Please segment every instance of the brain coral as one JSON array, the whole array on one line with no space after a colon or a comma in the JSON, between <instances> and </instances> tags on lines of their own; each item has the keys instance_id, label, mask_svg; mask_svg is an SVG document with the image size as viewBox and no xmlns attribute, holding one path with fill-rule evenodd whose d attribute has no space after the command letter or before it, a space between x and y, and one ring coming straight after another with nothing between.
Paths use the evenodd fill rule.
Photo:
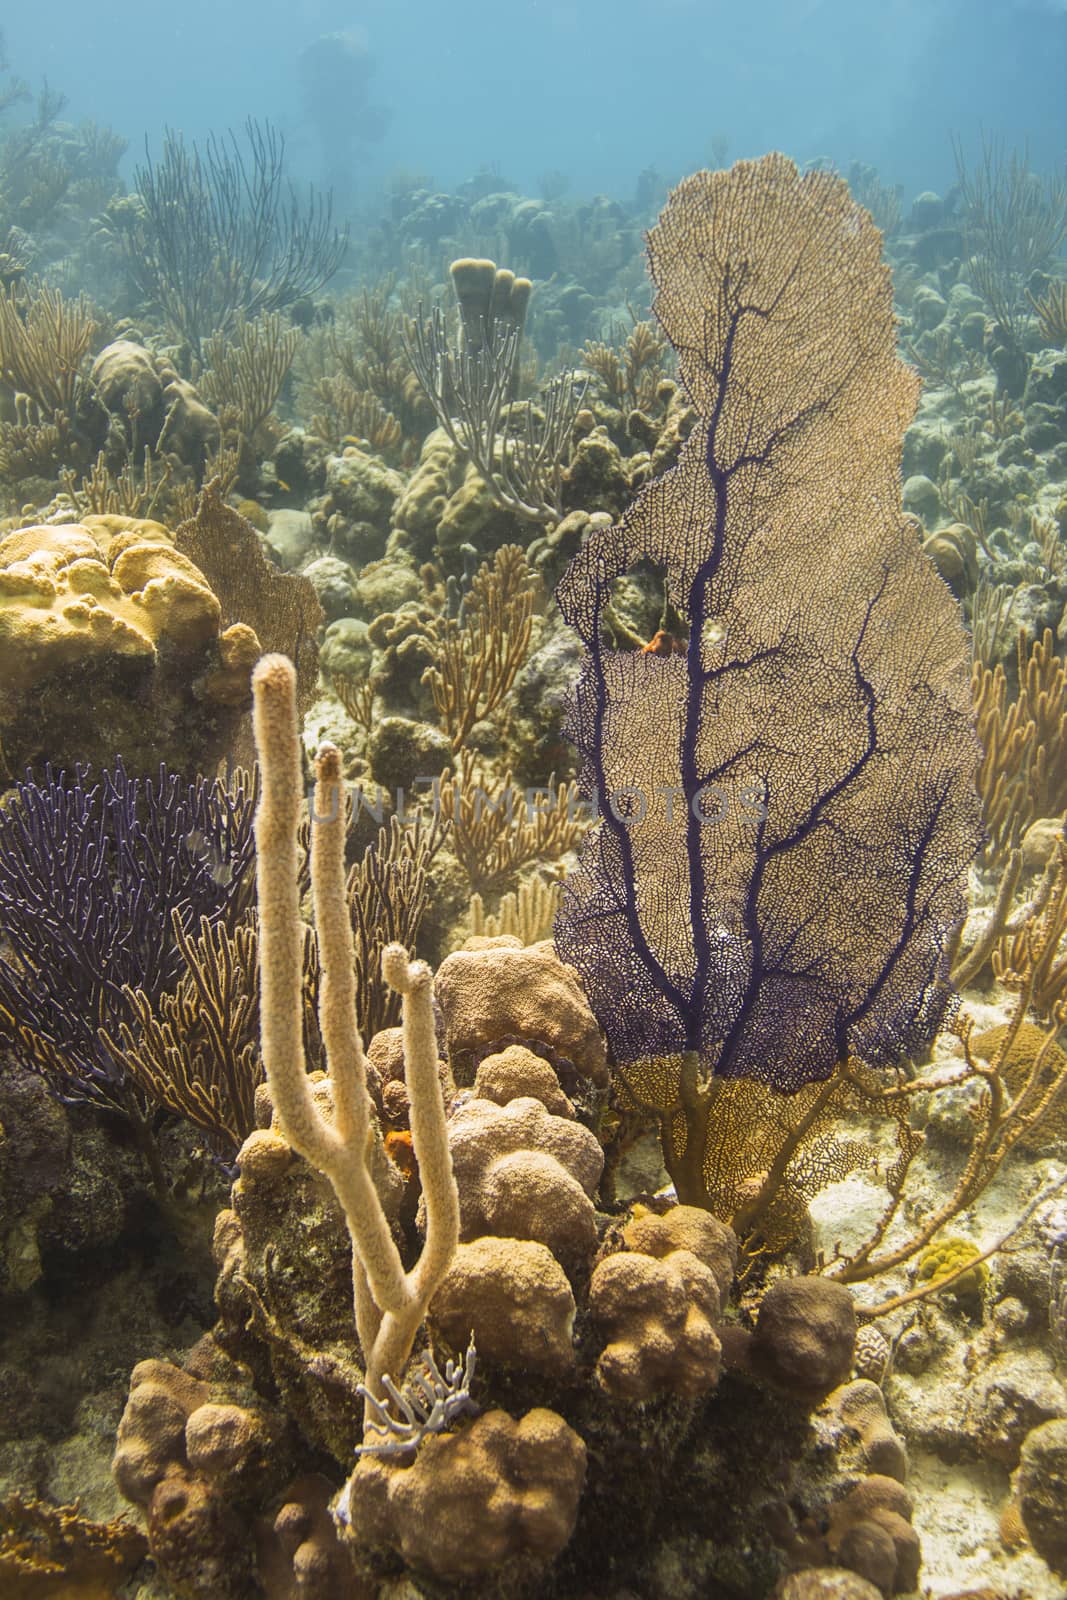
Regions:
<instances>
[{"instance_id":1,"label":"brain coral","mask_svg":"<svg viewBox=\"0 0 1067 1600\"><path fill-rule=\"evenodd\" d=\"M178 769L205 769L225 751L247 700L249 671L260 651L254 631L241 625L223 629L219 602L199 568L176 550L166 529L156 522L109 515L88 517L81 523L24 527L0 539L0 746L10 774L43 757L59 767L88 762L104 766L121 752L132 768L156 766L161 759Z\"/></svg>"}]
</instances>

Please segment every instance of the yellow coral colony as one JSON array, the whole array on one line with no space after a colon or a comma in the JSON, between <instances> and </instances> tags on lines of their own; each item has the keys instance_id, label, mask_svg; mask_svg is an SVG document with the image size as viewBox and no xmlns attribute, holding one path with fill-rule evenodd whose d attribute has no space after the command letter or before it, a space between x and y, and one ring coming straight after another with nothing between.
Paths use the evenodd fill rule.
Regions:
<instances>
[{"instance_id":1,"label":"yellow coral colony","mask_svg":"<svg viewBox=\"0 0 1067 1600\"><path fill-rule=\"evenodd\" d=\"M81 524L27 527L0 539L0 656L4 663L2 693L6 698L23 692L37 680L92 656L118 655L151 657L163 636L183 648L203 644L219 629L220 604L195 565L175 550L167 530L159 524L116 516L90 516Z\"/></svg>"}]
</instances>

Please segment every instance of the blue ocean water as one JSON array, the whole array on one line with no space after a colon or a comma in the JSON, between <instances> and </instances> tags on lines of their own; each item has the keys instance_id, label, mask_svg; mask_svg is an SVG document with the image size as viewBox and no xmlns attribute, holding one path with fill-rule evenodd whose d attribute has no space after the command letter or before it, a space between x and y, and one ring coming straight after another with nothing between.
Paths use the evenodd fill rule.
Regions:
<instances>
[{"instance_id":1,"label":"blue ocean water","mask_svg":"<svg viewBox=\"0 0 1067 1600\"><path fill-rule=\"evenodd\" d=\"M100 8L55 0L11 9L1 23L12 64L35 88L43 76L69 97L69 115L110 124L130 141L130 163L167 125L194 137L259 116L285 130L292 167L366 199L398 168L423 174L444 190L488 164L529 194L549 169L565 174L573 192L630 197L636 173L651 165L671 179L711 161L716 147L732 160L778 147L797 160L867 161L906 192L947 186L953 172L950 133L972 148L983 130L1028 149L1038 171L1058 164L1067 141L1063 89L1067 68L1067 9L1061 0L664 0L526 0L507 8L481 0L445 7L422 0L368 0L356 6L329 0L189 0L177 7L113 0Z\"/></svg>"}]
</instances>

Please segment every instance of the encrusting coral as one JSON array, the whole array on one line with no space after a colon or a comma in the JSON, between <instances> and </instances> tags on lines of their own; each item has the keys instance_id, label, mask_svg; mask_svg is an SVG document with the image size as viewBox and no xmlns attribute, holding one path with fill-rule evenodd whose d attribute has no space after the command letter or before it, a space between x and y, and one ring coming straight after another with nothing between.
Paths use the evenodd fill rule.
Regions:
<instances>
[{"instance_id":1,"label":"encrusting coral","mask_svg":"<svg viewBox=\"0 0 1067 1600\"><path fill-rule=\"evenodd\" d=\"M0 1589L12 1600L106 1600L141 1562L147 1545L143 1533L124 1518L102 1523L89 1520L76 1505L58 1506L16 1493L0 1500Z\"/></svg>"}]
</instances>

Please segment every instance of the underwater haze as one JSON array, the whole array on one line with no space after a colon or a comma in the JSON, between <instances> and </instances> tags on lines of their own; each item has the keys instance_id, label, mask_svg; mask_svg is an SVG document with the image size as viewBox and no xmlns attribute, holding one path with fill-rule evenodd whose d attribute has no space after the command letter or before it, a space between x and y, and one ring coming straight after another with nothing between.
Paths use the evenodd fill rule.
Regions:
<instances>
[{"instance_id":1,"label":"underwater haze","mask_svg":"<svg viewBox=\"0 0 1067 1600\"><path fill-rule=\"evenodd\" d=\"M357 7L310 0L220 6L197 0L170 9L115 0L101 11L64 0L14 9L4 24L10 54L34 84L42 74L69 96L72 114L110 123L138 153L168 125L192 136L266 115L284 129L301 172L344 182L360 197L374 191L394 167L427 173L445 188L486 164L531 192L544 171L563 171L577 190L628 197L635 173L651 164L674 177L710 159L714 136L726 138L731 159L778 147L798 160L867 161L904 188L943 187L950 177L949 134L972 146L982 128L1028 146L1038 166L1060 159L1065 140L1063 85L1067 72L1067 9L1057 0L852 0L669 0L655 7L601 0L572 4L535 0L503 9L487 2L448 7L381 0ZM325 48L309 93L301 58L331 34L339 55L350 40L360 66L331 67ZM371 103L385 114L372 139L350 141L345 121ZM330 140L345 149L348 171L338 174Z\"/></svg>"}]
</instances>

